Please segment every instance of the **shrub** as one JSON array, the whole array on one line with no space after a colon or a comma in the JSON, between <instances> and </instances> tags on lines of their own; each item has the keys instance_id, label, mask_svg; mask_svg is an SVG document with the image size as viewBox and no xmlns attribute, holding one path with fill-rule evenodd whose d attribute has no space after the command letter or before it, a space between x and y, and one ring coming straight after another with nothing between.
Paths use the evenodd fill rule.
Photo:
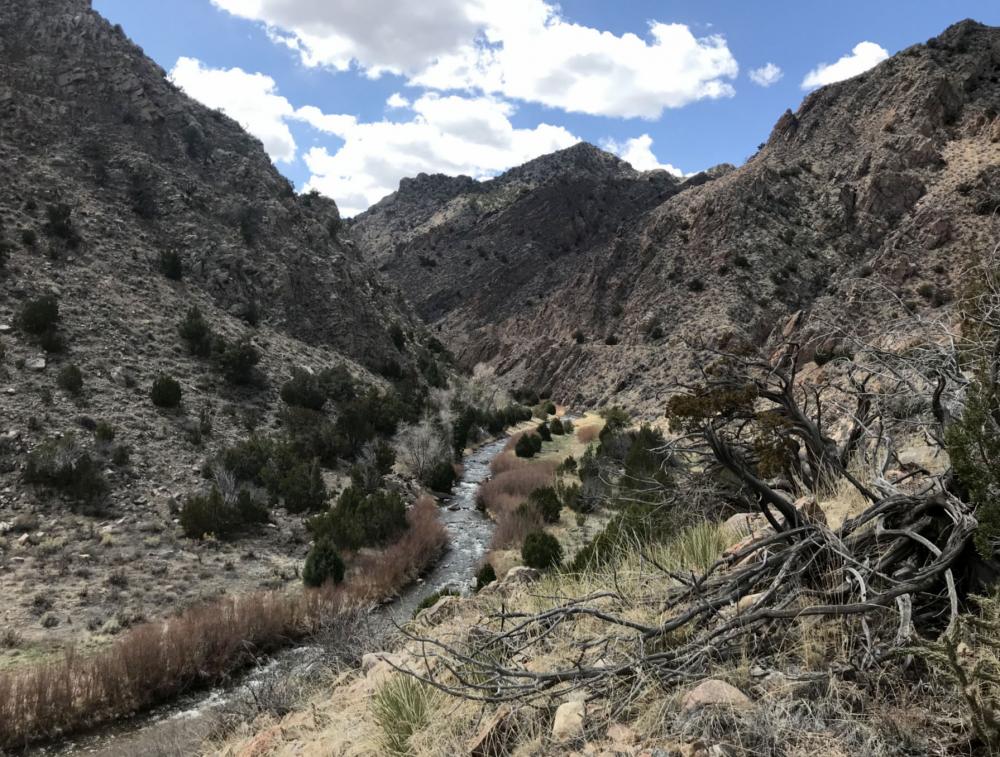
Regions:
<instances>
[{"instance_id":1,"label":"shrub","mask_svg":"<svg viewBox=\"0 0 1000 757\"><path fill-rule=\"evenodd\" d=\"M538 437L543 441L550 442L552 439L551 433L547 424L543 422L537 428Z\"/></svg>"},{"instance_id":2,"label":"shrub","mask_svg":"<svg viewBox=\"0 0 1000 757\"><path fill-rule=\"evenodd\" d=\"M522 558L526 566L540 570L545 570L559 565L563 557L563 550L557 539L553 536L542 531L535 531L526 535L521 551Z\"/></svg>"},{"instance_id":3,"label":"shrub","mask_svg":"<svg viewBox=\"0 0 1000 757\"><path fill-rule=\"evenodd\" d=\"M373 695L371 707L375 721L381 731L379 742L379 753L389 755L408 755L412 753L409 742L412 735L426 727L430 722L433 706L433 691L428 685L410 676L402 675L393 675Z\"/></svg>"},{"instance_id":4,"label":"shrub","mask_svg":"<svg viewBox=\"0 0 1000 757\"><path fill-rule=\"evenodd\" d=\"M118 467L123 467L129 464L130 460L130 448L126 445L119 444L112 450L111 460L114 465Z\"/></svg>"},{"instance_id":5,"label":"shrub","mask_svg":"<svg viewBox=\"0 0 1000 757\"><path fill-rule=\"evenodd\" d=\"M524 458L532 458L536 453L535 446L532 441L530 435L526 434L522 434L515 446L515 453L517 457Z\"/></svg>"},{"instance_id":6,"label":"shrub","mask_svg":"<svg viewBox=\"0 0 1000 757\"><path fill-rule=\"evenodd\" d=\"M562 420L562 424L563 430L565 434L572 434L574 430L574 426L573 421L567 418Z\"/></svg>"},{"instance_id":7,"label":"shrub","mask_svg":"<svg viewBox=\"0 0 1000 757\"><path fill-rule=\"evenodd\" d=\"M210 326L197 306L193 306L188 311L185 317L178 325L178 332L187 345L189 352L193 355L201 357L208 357L211 353L214 336Z\"/></svg>"},{"instance_id":8,"label":"shrub","mask_svg":"<svg viewBox=\"0 0 1000 757\"><path fill-rule=\"evenodd\" d=\"M287 473L282 480L281 489L286 510L291 513L298 513L321 510L325 506L327 499L327 490L323 479L318 460L314 459L311 463L300 463Z\"/></svg>"},{"instance_id":9,"label":"shrub","mask_svg":"<svg viewBox=\"0 0 1000 757\"><path fill-rule=\"evenodd\" d=\"M70 364L63 367L59 372L57 378L57 382L58 386L68 393L75 396L80 394L83 388L83 374L77 365Z\"/></svg>"},{"instance_id":10,"label":"shrub","mask_svg":"<svg viewBox=\"0 0 1000 757\"><path fill-rule=\"evenodd\" d=\"M573 338L576 344L582 344L586 342L586 337L583 331L579 329L573 332Z\"/></svg>"},{"instance_id":11,"label":"shrub","mask_svg":"<svg viewBox=\"0 0 1000 757\"><path fill-rule=\"evenodd\" d=\"M613 346L619 344L619 339L616 334L611 333L606 336L604 341L606 345Z\"/></svg>"},{"instance_id":12,"label":"shrub","mask_svg":"<svg viewBox=\"0 0 1000 757\"><path fill-rule=\"evenodd\" d=\"M256 500L251 492L244 488L236 493L234 501L227 501L217 486L213 486L207 495L197 495L188 499L182 507L180 515L180 523L185 535L191 538L200 538L211 535L220 538L228 538L248 525L262 523L268 521L268 513L263 504Z\"/></svg>"},{"instance_id":13,"label":"shrub","mask_svg":"<svg viewBox=\"0 0 1000 757\"><path fill-rule=\"evenodd\" d=\"M65 339L57 330L53 328L46 331L41 334L38 339L39 346L47 353L59 353L64 351L66 346Z\"/></svg>"},{"instance_id":14,"label":"shrub","mask_svg":"<svg viewBox=\"0 0 1000 757\"><path fill-rule=\"evenodd\" d=\"M320 540L313 545L306 558L302 573L303 582L306 586L319 587L330 581L335 584L342 583L345 572L345 565L332 542L328 540Z\"/></svg>"},{"instance_id":15,"label":"shrub","mask_svg":"<svg viewBox=\"0 0 1000 757\"><path fill-rule=\"evenodd\" d=\"M555 490L550 487L543 487L532 492L528 499L528 504L536 509L546 523L551 524L558 522L560 518L561 504L560 499Z\"/></svg>"},{"instance_id":16,"label":"shrub","mask_svg":"<svg viewBox=\"0 0 1000 757\"><path fill-rule=\"evenodd\" d=\"M37 233L34 229L26 228L21 231L20 239L23 245L27 248L33 248L37 243L38 237Z\"/></svg>"},{"instance_id":17,"label":"shrub","mask_svg":"<svg viewBox=\"0 0 1000 757\"><path fill-rule=\"evenodd\" d=\"M247 245L253 245L259 236L261 223L263 216L262 211L257 207L253 205L246 205L239 211L237 219L240 233L242 238Z\"/></svg>"},{"instance_id":18,"label":"shrub","mask_svg":"<svg viewBox=\"0 0 1000 757\"><path fill-rule=\"evenodd\" d=\"M405 505L400 495L394 492L379 491L367 493L351 485L343 491L333 509L308 521L309 530L317 540L328 538L340 549L355 549L387 543L404 531L407 526Z\"/></svg>"},{"instance_id":19,"label":"shrub","mask_svg":"<svg viewBox=\"0 0 1000 757\"><path fill-rule=\"evenodd\" d=\"M548 429L551 435L557 435L561 436L565 433L562 421L559 419L555 418L550 421L548 425Z\"/></svg>"},{"instance_id":20,"label":"shrub","mask_svg":"<svg viewBox=\"0 0 1000 757\"><path fill-rule=\"evenodd\" d=\"M450 492L457 478L454 466L450 460L441 460L431 467L422 481L423 484L433 491L438 492Z\"/></svg>"},{"instance_id":21,"label":"shrub","mask_svg":"<svg viewBox=\"0 0 1000 757\"><path fill-rule=\"evenodd\" d=\"M69 248L74 249L80 244L81 238L74 226L71 219L72 209L65 203L49 204L46 209L47 220L43 228L47 235L63 240Z\"/></svg>"},{"instance_id":22,"label":"shrub","mask_svg":"<svg viewBox=\"0 0 1000 757\"><path fill-rule=\"evenodd\" d=\"M20 312L18 320L21 329L27 333L34 335L41 335L54 329L57 325L60 319L58 303L55 297L51 295L44 295L25 303Z\"/></svg>"},{"instance_id":23,"label":"shrub","mask_svg":"<svg viewBox=\"0 0 1000 757\"><path fill-rule=\"evenodd\" d=\"M327 394L318 377L309 371L299 368L294 371L291 379L283 384L280 391L281 398L288 405L310 409L316 411L321 411L327 400Z\"/></svg>"},{"instance_id":24,"label":"shrub","mask_svg":"<svg viewBox=\"0 0 1000 757\"><path fill-rule=\"evenodd\" d=\"M348 369L343 364L325 369L318 374L318 380L328 398L337 403L353 400L357 395L353 377Z\"/></svg>"},{"instance_id":25,"label":"shrub","mask_svg":"<svg viewBox=\"0 0 1000 757\"><path fill-rule=\"evenodd\" d=\"M182 397L182 390L180 384L172 377L165 374L161 374L154 381L151 389L150 396L154 405L161 408L175 408L180 405Z\"/></svg>"},{"instance_id":26,"label":"shrub","mask_svg":"<svg viewBox=\"0 0 1000 757\"><path fill-rule=\"evenodd\" d=\"M225 344L218 356L219 366L226 380L237 385L246 385L252 383L255 378L255 368L261 358L261 354L249 339L245 338L233 343Z\"/></svg>"},{"instance_id":27,"label":"shrub","mask_svg":"<svg viewBox=\"0 0 1000 757\"><path fill-rule=\"evenodd\" d=\"M394 323L389 329L389 335L395 347L399 350L403 350L406 341L404 331L400 325Z\"/></svg>"},{"instance_id":28,"label":"shrub","mask_svg":"<svg viewBox=\"0 0 1000 757\"><path fill-rule=\"evenodd\" d=\"M478 571L476 575L476 591L480 590L494 581L498 579L496 573L491 563L487 562L486 561Z\"/></svg>"},{"instance_id":29,"label":"shrub","mask_svg":"<svg viewBox=\"0 0 1000 757\"><path fill-rule=\"evenodd\" d=\"M176 281L180 281L183 277L183 262L181 257L175 250L166 250L159 253L159 270L166 278Z\"/></svg>"},{"instance_id":30,"label":"shrub","mask_svg":"<svg viewBox=\"0 0 1000 757\"><path fill-rule=\"evenodd\" d=\"M40 445L29 453L24 472L24 480L28 483L48 485L58 489L77 501L90 504L103 497L108 488L100 465L81 447L77 443L75 437L68 435L60 439L51 439Z\"/></svg>"},{"instance_id":31,"label":"shrub","mask_svg":"<svg viewBox=\"0 0 1000 757\"><path fill-rule=\"evenodd\" d=\"M129 178L129 199L132 210L142 218L149 220L155 217L158 213L156 192L154 178L147 168L138 168L131 172Z\"/></svg>"},{"instance_id":32,"label":"shrub","mask_svg":"<svg viewBox=\"0 0 1000 757\"><path fill-rule=\"evenodd\" d=\"M704 291L706 287L705 283L701 279L697 278L693 278L687 282L687 288L692 292L698 293Z\"/></svg>"}]
</instances>

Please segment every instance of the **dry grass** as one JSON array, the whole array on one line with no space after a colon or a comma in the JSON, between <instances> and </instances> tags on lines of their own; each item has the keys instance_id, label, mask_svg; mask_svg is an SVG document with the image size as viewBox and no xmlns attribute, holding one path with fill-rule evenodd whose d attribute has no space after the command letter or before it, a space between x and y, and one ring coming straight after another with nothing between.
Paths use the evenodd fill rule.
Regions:
<instances>
[{"instance_id":1,"label":"dry grass","mask_svg":"<svg viewBox=\"0 0 1000 757\"><path fill-rule=\"evenodd\" d=\"M491 474L494 476L513 470L526 467L532 464L530 460L517 457L513 452L508 450L498 455L491 461L490 466Z\"/></svg>"},{"instance_id":2,"label":"dry grass","mask_svg":"<svg viewBox=\"0 0 1000 757\"><path fill-rule=\"evenodd\" d=\"M597 425L588 425L586 426L578 426L575 431L576 437L582 444L588 444L594 441L600 436L601 426Z\"/></svg>"},{"instance_id":3,"label":"dry grass","mask_svg":"<svg viewBox=\"0 0 1000 757\"><path fill-rule=\"evenodd\" d=\"M532 492L553 483L557 463L553 461L521 461L519 464L501 464L499 473L481 486L477 495L477 506L489 512L497 524L490 544L490 550L514 548L519 546L527 534L543 527L541 520L534 511L526 512L520 507ZM496 459L508 457L506 453ZM510 455L515 460L519 459Z\"/></svg>"},{"instance_id":4,"label":"dry grass","mask_svg":"<svg viewBox=\"0 0 1000 757\"><path fill-rule=\"evenodd\" d=\"M379 555L369 556L359 572L362 579L318 590L266 591L223 598L189 609L169 620L138 625L100 652L84 657L71 650L57 660L0 673L0 749L16 748L140 711L194 688L216 683L235 671L255 662L260 656L329 627L345 610L397 592L439 555L447 539L432 499L423 497L408 513L410 528L400 540Z\"/></svg>"}]
</instances>

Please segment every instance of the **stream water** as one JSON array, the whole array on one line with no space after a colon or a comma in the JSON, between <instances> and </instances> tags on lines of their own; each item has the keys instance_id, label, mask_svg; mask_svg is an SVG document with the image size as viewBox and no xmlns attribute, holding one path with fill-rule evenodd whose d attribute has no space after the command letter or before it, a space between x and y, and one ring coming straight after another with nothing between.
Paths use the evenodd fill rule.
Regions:
<instances>
[{"instance_id":1,"label":"stream water","mask_svg":"<svg viewBox=\"0 0 1000 757\"><path fill-rule=\"evenodd\" d=\"M255 689L277 672L284 676L306 674L310 668L322 663L325 651L317 645L304 645L288 649L274 655L263 664L245 673L228 686L194 692L140 715L108 725L38 751L47 755L132 755L141 753L146 757L161 755L184 755L193 753L213 727L215 714L238 703L240 698L253 699ZM420 602L433 593L448 587L461 591L469 587L493 533L493 523L475 508L475 499L478 488L490 476L490 463L503 449L507 441L504 437L474 450L463 460L464 470L452 493L442 504L440 515L449 532L449 548L440 560L417 582L406 589L398 599L383 606L377 611L400 624L409 619ZM152 753L150 745L157 745Z\"/></svg>"}]
</instances>

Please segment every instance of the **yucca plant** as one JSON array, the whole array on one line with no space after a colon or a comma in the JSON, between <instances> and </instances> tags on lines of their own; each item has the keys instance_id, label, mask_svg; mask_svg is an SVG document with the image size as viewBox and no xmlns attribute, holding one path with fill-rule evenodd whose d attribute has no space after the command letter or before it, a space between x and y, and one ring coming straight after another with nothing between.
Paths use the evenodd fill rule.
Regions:
<instances>
[{"instance_id":1,"label":"yucca plant","mask_svg":"<svg viewBox=\"0 0 1000 757\"><path fill-rule=\"evenodd\" d=\"M394 675L375 692L372 701L372 709L375 721L381 731L380 746L383 753L393 755L411 755L410 739L413 735L428 725L433 708L434 692L430 687L415 678L405 675Z\"/></svg>"}]
</instances>

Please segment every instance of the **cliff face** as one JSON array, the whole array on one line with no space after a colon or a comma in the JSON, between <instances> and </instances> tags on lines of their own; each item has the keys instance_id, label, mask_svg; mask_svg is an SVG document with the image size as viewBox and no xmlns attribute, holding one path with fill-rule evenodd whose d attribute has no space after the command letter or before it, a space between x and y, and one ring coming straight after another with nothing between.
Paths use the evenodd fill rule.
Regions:
<instances>
[{"instance_id":1,"label":"cliff face","mask_svg":"<svg viewBox=\"0 0 1000 757\"><path fill-rule=\"evenodd\" d=\"M621 401L655 413L667 389L692 369L688 339L699 336L721 345L738 336L759 342L797 310L810 311L814 321L849 320L859 328L876 325L895 312L894 296L862 308L855 306L859 277L878 282L896 297L919 308L940 306L959 285L963 262L992 245L990 214L998 205L997 168L1000 159L1000 30L965 20L924 44L909 48L865 74L811 93L796 112L785 112L762 149L738 170L716 170L680 183L664 175L639 174L593 148L581 145L476 186L435 178L450 191L434 201L408 199L418 180L358 218L352 230L364 254L377 261L466 363L488 362L511 381L550 389L563 400L587 403ZM805 338L819 340L819 332L806 317Z\"/></svg>"}]
</instances>

